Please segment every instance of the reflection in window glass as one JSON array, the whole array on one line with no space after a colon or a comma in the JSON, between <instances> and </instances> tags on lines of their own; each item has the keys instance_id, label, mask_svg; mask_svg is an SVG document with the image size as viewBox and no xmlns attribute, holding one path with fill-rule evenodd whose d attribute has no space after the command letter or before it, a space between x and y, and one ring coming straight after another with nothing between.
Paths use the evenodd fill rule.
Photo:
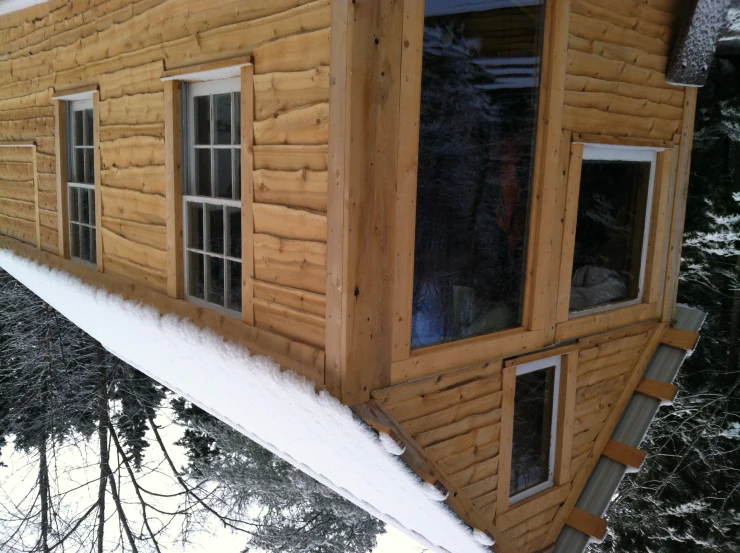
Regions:
<instances>
[{"instance_id":1,"label":"reflection in window glass","mask_svg":"<svg viewBox=\"0 0 740 553\"><path fill-rule=\"evenodd\" d=\"M570 306L571 312L638 299L641 292L642 265L651 169L651 162L625 161L583 160L578 207Z\"/></svg>"},{"instance_id":2,"label":"reflection in window glass","mask_svg":"<svg viewBox=\"0 0 740 553\"><path fill-rule=\"evenodd\" d=\"M94 114L91 100L67 102L67 191L70 257L93 264L97 262L96 244L95 195Z\"/></svg>"},{"instance_id":3,"label":"reflection in window glass","mask_svg":"<svg viewBox=\"0 0 740 553\"><path fill-rule=\"evenodd\" d=\"M544 9L541 5L499 8L499 1L475 3L483 10L461 14L460 3L430 0L426 1L419 150L412 335L412 347L416 348L520 326L525 272L529 198L531 190Z\"/></svg>"},{"instance_id":4,"label":"reflection in window glass","mask_svg":"<svg viewBox=\"0 0 740 553\"><path fill-rule=\"evenodd\" d=\"M553 438L552 433L554 390L554 385L557 369L553 366L517 376L516 382L511 470L510 479L510 497L549 481L550 477L550 456Z\"/></svg>"}]
</instances>

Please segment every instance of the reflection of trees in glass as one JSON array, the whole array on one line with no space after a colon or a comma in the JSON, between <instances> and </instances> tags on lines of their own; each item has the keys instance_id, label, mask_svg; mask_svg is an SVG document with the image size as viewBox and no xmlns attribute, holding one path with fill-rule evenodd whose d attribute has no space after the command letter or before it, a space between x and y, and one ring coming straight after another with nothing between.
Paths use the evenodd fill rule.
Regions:
<instances>
[{"instance_id":1,"label":"reflection of trees in glass","mask_svg":"<svg viewBox=\"0 0 740 553\"><path fill-rule=\"evenodd\" d=\"M553 391L555 368L551 367L521 375L516 378L516 383L510 487L510 496L514 495L547 481L549 477L552 415L553 409Z\"/></svg>"},{"instance_id":2,"label":"reflection of trees in glass","mask_svg":"<svg viewBox=\"0 0 740 553\"><path fill-rule=\"evenodd\" d=\"M431 18L426 21L423 68L418 181L414 301L413 346L418 347L519 325L533 144L536 88L500 89L491 71L480 63L481 48L490 46L490 38L467 33L466 22L487 14L465 14L457 16Z\"/></svg>"}]
</instances>

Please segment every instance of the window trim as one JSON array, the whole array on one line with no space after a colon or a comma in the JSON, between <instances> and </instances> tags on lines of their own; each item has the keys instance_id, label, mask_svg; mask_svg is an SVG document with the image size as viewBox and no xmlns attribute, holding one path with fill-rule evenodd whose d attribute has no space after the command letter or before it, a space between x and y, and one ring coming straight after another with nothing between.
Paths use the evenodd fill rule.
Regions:
<instances>
[{"instance_id":1,"label":"window trim","mask_svg":"<svg viewBox=\"0 0 740 553\"><path fill-rule=\"evenodd\" d=\"M547 320L554 295L546 293L551 284L548 277L550 263L549 226L543 222L555 216L554 187L547 175L557 174L560 161L557 156L545 156L544 152L557 151L561 144L562 101L552 97L551 90L559 90L557 83L565 72L565 58L552 55L561 48L557 43L561 38L553 23L567 16L567 8L558 4L546 5L542 41L542 62L539 84L534 162L530 206L521 326L496 332L416 349L411 349L411 331L418 150L424 23L424 0L411 0L404 3L403 26L404 46L401 57L399 136L397 155L398 176L395 221L395 266L393 270L392 322L391 383L396 384L496 358L515 355L524 350L534 350L545 346L554 332L554 326L548 327Z\"/></svg>"},{"instance_id":2,"label":"window trim","mask_svg":"<svg viewBox=\"0 0 740 553\"><path fill-rule=\"evenodd\" d=\"M183 233L182 250L183 261L182 266L184 283L183 296L187 301L218 312L233 318L242 319L242 313L221 305L190 295L188 291L190 286L190 269L188 252L199 250L188 247L186 238L188 234L189 226L187 205L194 202L206 205L215 205L239 208L243 219L245 206L243 200L244 185L240 187L240 199L233 199L192 195L185 192L191 186L191 179L195 172L195 157L190 153L196 148L194 136L195 128L193 97L197 95L210 95L224 93L242 92L243 83L240 77L231 77L217 80L192 82L183 87L182 99L183 103L182 118L184 129L182 146L184 161L181 189L182 229ZM224 224L224 254L214 254L201 250L204 256L215 257L224 260L224 279L227 279L227 260L234 260L226 253L226 241L227 226ZM241 142L237 145L232 144L224 145L209 144L208 149L227 149L240 151L240 168L244 160ZM242 294L244 294L244 230L242 227L242 258L240 262L242 273ZM211 166L211 183L212 191L215 184L213 178L215 167L212 161ZM234 166L232 161L232 188L235 181ZM240 111L240 129L244 122L244 115ZM204 278L204 292L207 292L208 278ZM227 290L225 286L224 293L224 302L227 303ZM235 122L232 108L232 129ZM242 299L242 310L244 307L244 299ZM216 120L212 117L212 126Z\"/></svg>"},{"instance_id":3,"label":"window trim","mask_svg":"<svg viewBox=\"0 0 740 553\"><path fill-rule=\"evenodd\" d=\"M583 152L582 161L612 161L645 162L650 163L650 170L645 211L645 216L638 283L638 292L636 298L617 302L609 303L577 311L568 311L568 318L573 319L641 304L645 294L645 280L647 272L648 250L653 211L653 201L655 193L655 181L658 152L662 150L658 148L620 145L583 144ZM577 226L573 229L577 232Z\"/></svg>"},{"instance_id":4,"label":"window trim","mask_svg":"<svg viewBox=\"0 0 740 553\"><path fill-rule=\"evenodd\" d=\"M556 454L557 450L560 403L560 389L562 364L562 356L555 356L529 362L516 366L515 378L554 366L555 370L553 386L553 397L550 430L551 434L548 469L548 479L537 485L509 497L509 505L513 505L532 496L549 489L555 485L555 477L557 458ZM510 466L513 456L509 462Z\"/></svg>"},{"instance_id":5,"label":"window trim","mask_svg":"<svg viewBox=\"0 0 740 553\"><path fill-rule=\"evenodd\" d=\"M102 235L102 208L100 142L100 110L98 85L94 85L56 92L51 96L54 104L56 173L58 247L60 256L86 266L95 268L100 272L104 272L104 255ZM95 214L96 262L92 263L70 255L69 184L78 189L92 189L95 193ZM68 182L68 167L70 152L70 133L73 127L69 115L75 106L93 110L93 139L94 173L93 184Z\"/></svg>"}]
</instances>

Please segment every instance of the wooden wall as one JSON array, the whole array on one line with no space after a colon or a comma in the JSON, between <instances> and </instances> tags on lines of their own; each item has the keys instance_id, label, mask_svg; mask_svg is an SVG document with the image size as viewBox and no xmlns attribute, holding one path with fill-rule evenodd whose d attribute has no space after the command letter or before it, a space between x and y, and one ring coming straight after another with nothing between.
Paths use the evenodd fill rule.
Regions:
<instances>
[{"instance_id":1,"label":"wooden wall","mask_svg":"<svg viewBox=\"0 0 740 553\"><path fill-rule=\"evenodd\" d=\"M647 139L677 143L683 119L684 88L666 84L665 75L673 39L678 30L683 4L680 0L649 0L642 2L631 0L570 0L570 10L563 118L563 128L578 133L626 138Z\"/></svg>"},{"instance_id":2,"label":"wooden wall","mask_svg":"<svg viewBox=\"0 0 740 553\"><path fill-rule=\"evenodd\" d=\"M54 0L0 18L0 141L36 143L41 245L53 254L58 251L53 91L98 84L100 97L99 128L101 173L103 266L106 272L164 293L167 289L167 263L163 71L252 53L254 59L255 137L254 168L255 325L322 349L324 344L330 0L73 0ZM25 156L31 149L0 149L0 233L36 244L31 163Z\"/></svg>"},{"instance_id":3,"label":"wooden wall","mask_svg":"<svg viewBox=\"0 0 740 553\"><path fill-rule=\"evenodd\" d=\"M569 415L573 421L569 447L565 441L566 475L550 489L513 505L505 512L497 513L499 454L502 444L502 361L495 361L374 392L373 398L388 414L411 450L418 451L433 468L442 483L450 488L450 495L469 510L463 511L454 503L449 504L468 522L485 521L491 526L478 529L502 533L508 543L500 551L515 553L532 553L541 550L555 541L593 466L587 459L597 460L649 360L654 352L663 329L657 322L651 321L581 339L567 350L577 357L575 376L575 411ZM557 436L557 444L563 444L561 436Z\"/></svg>"}]
</instances>

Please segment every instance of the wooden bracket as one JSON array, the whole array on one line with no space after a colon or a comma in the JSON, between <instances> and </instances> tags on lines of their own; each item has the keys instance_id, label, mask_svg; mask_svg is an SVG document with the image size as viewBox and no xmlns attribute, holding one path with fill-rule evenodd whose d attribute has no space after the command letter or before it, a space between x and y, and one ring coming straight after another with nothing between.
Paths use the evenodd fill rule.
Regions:
<instances>
[{"instance_id":1,"label":"wooden bracket","mask_svg":"<svg viewBox=\"0 0 740 553\"><path fill-rule=\"evenodd\" d=\"M599 541L603 540L606 535L607 529L607 521L599 517L581 509L574 507L566 521L566 524L579 531Z\"/></svg>"},{"instance_id":2,"label":"wooden bracket","mask_svg":"<svg viewBox=\"0 0 740 553\"><path fill-rule=\"evenodd\" d=\"M610 439L602 453L605 456L614 461L635 469L639 469L642 465L646 457L646 452L623 443Z\"/></svg>"},{"instance_id":3,"label":"wooden bracket","mask_svg":"<svg viewBox=\"0 0 740 553\"><path fill-rule=\"evenodd\" d=\"M676 385L648 378L642 378L635 391L662 401L672 402L675 398L679 389Z\"/></svg>"},{"instance_id":4,"label":"wooden bracket","mask_svg":"<svg viewBox=\"0 0 740 553\"><path fill-rule=\"evenodd\" d=\"M679 329L670 327L666 329L661 339L661 343L673 347L690 351L694 350L698 341L699 336L698 332Z\"/></svg>"}]
</instances>

